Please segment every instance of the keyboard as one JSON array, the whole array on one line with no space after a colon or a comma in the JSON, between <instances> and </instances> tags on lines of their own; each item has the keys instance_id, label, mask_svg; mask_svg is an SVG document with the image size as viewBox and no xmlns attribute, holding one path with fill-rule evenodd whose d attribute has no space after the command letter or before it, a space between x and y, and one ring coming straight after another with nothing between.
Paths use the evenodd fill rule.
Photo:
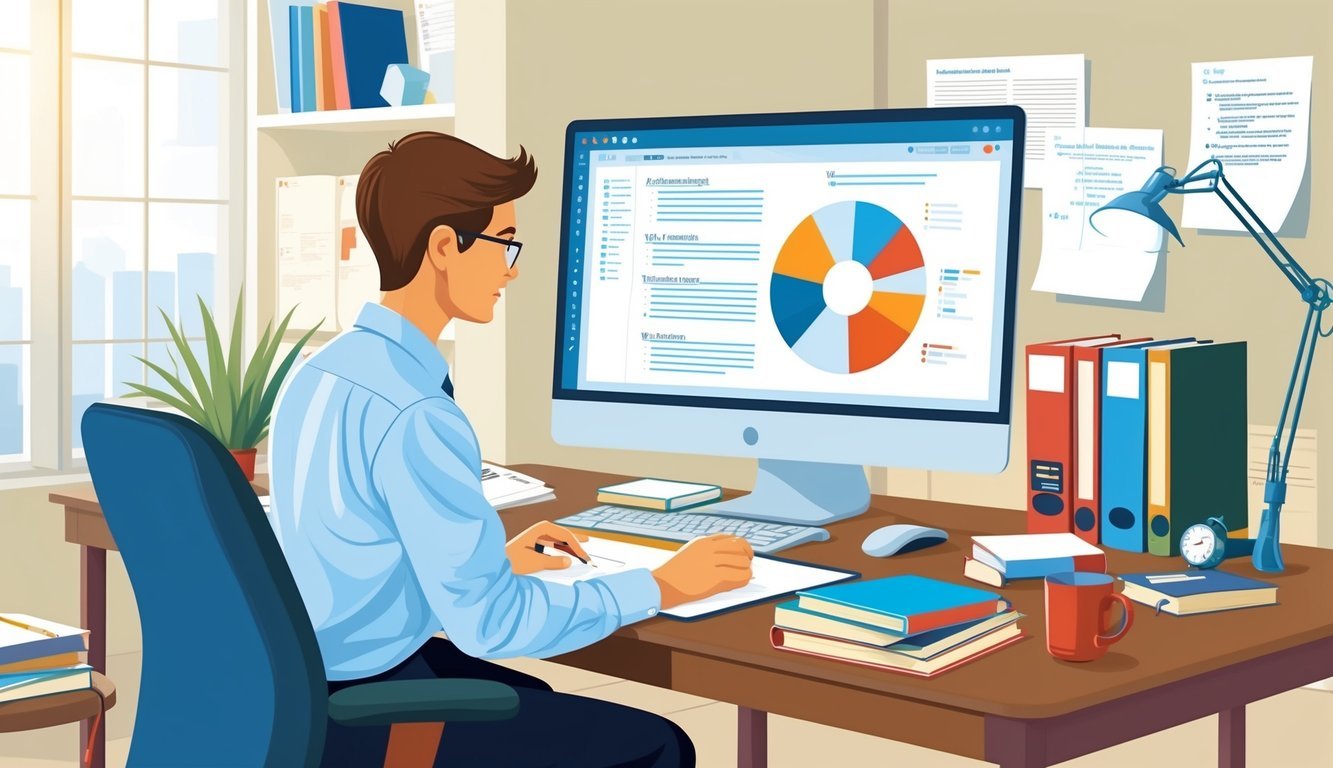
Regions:
<instances>
[{"instance_id":1,"label":"keyboard","mask_svg":"<svg viewBox=\"0 0 1333 768\"><path fill-rule=\"evenodd\" d=\"M829 540L829 531L818 527L777 523L701 513L681 512L662 512L611 505L602 505L553 521L561 525L583 529L619 533L685 542L697 537L717 533L728 533L747 539L755 553L770 554L807 542Z\"/></svg>"}]
</instances>

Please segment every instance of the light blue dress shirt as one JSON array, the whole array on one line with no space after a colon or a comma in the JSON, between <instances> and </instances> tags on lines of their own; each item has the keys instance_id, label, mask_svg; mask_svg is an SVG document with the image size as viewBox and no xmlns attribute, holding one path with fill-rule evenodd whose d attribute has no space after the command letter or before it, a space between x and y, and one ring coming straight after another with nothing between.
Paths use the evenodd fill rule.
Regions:
<instances>
[{"instance_id":1,"label":"light blue dress shirt","mask_svg":"<svg viewBox=\"0 0 1333 768\"><path fill-rule=\"evenodd\" d=\"M654 615L660 606L660 592L649 571L637 569L564 586L513 573L505 552L506 536L498 515L484 497L480 482L481 460L477 439L463 411L440 389L449 367L433 343L405 318L378 304L366 304L353 328L334 338L291 373L279 398L271 429L270 460L273 525L315 629L329 680L345 680L371 676L401 663L441 628L462 651L477 657L552 656L591 644L626 624Z\"/></svg>"}]
</instances>

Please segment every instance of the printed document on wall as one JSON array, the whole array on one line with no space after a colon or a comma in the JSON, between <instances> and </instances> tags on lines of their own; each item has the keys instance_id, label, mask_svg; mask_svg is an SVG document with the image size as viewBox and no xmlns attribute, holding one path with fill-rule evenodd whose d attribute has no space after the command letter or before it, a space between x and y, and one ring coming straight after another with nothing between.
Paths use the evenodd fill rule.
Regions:
<instances>
[{"instance_id":1,"label":"printed document on wall","mask_svg":"<svg viewBox=\"0 0 1333 768\"><path fill-rule=\"evenodd\" d=\"M295 308L289 327L293 330L311 329L323 320L323 330L333 330L335 319L335 285L337 260L334 242L336 223L336 177L323 175L277 178L277 312L279 318Z\"/></svg>"},{"instance_id":2,"label":"printed document on wall","mask_svg":"<svg viewBox=\"0 0 1333 768\"><path fill-rule=\"evenodd\" d=\"M358 175L350 175L337 178L338 210L337 302L338 329L346 329L353 325L363 306L368 302L378 302L380 297L378 263L358 224L355 204Z\"/></svg>"},{"instance_id":3,"label":"printed document on wall","mask_svg":"<svg viewBox=\"0 0 1333 768\"><path fill-rule=\"evenodd\" d=\"M1046 143L1049 132L1084 126L1086 113L1085 58L1082 54L927 60L927 107L940 107L1016 104L1025 110L1027 122L1024 179L1024 187L1044 188ZM979 138L983 139L993 126L978 125Z\"/></svg>"},{"instance_id":4,"label":"printed document on wall","mask_svg":"<svg viewBox=\"0 0 1333 768\"><path fill-rule=\"evenodd\" d=\"M1308 154L1312 68L1312 56L1199 63L1192 64L1192 120L1189 168L1213 158L1222 162L1227 180L1241 194L1267 226L1274 231L1281 230L1303 180ZM1186 195L1183 205L1182 226L1204 229L1244 231L1241 224L1215 194Z\"/></svg>"},{"instance_id":5,"label":"printed document on wall","mask_svg":"<svg viewBox=\"0 0 1333 768\"><path fill-rule=\"evenodd\" d=\"M1145 217L1121 211L1106 211L1098 215L1095 230L1088 220L1093 212L1123 192L1137 189L1162 163L1162 130L1097 128L1050 132L1046 148L1047 175L1043 198L1042 254L1033 290L1122 301L1141 301L1158 265L1165 232Z\"/></svg>"}]
</instances>

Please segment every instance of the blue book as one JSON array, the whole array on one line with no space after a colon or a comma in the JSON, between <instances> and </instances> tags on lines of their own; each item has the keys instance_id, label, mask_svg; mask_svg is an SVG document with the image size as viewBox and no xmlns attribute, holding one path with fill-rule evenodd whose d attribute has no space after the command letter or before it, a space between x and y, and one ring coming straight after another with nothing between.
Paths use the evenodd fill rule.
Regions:
<instances>
[{"instance_id":1,"label":"blue book","mask_svg":"<svg viewBox=\"0 0 1333 768\"><path fill-rule=\"evenodd\" d=\"M72 666L7 674L0 674L0 703L90 688L92 683L91 675L92 669L87 663Z\"/></svg>"},{"instance_id":2,"label":"blue book","mask_svg":"<svg viewBox=\"0 0 1333 768\"><path fill-rule=\"evenodd\" d=\"M283 113L292 112L292 91L290 59L291 53L290 6L313 5L313 0L268 0L270 33L278 112Z\"/></svg>"},{"instance_id":3,"label":"blue book","mask_svg":"<svg viewBox=\"0 0 1333 768\"><path fill-rule=\"evenodd\" d=\"M1106 547L1135 552L1147 552L1146 445L1147 415L1147 348L1194 341L1193 337L1146 342L1129 346L1102 349L1101 456L1101 544Z\"/></svg>"},{"instance_id":4,"label":"blue book","mask_svg":"<svg viewBox=\"0 0 1333 768\"><path fill-rule=\"evenodd\" d=\"M1186 615L1276 604L1277 585L1215 569L1189 569L1179 572L1140 574L1127 574L1120 577L1124 584L1123 593L1129 599L1175 615Z\"/></svg>"},{"instance_id":5,"label":"blue book","mask_svg":"<svg viewBox=\"0 0 1333 768\"><path fill-rule=\"evenodd\" d=\"M313 8L309 6L293 6L289 9L290 37L290 72L292 112L315 111L317 107L315 84L314 20Z\"/></svg>"},{"instance_id":6,"label":"blue book","mask_svg":"<svg viewBox=\"0 0 1333 768\"><path fill-rule=\"evenodd\" d=\"M1008 609L1008 603L995 593L915 575L900 575L880 579L847 582L797 592L799 608L901 634L909 635L980 619Z\"/></svg>"},{"instance_id":7,"label":"blue book","mask_svg":"<svg viewBox=\"0 0 1333 768\"><path fill-rule=\"evenodd\" d=\"M330 44L333 50L332 60L336 69L340 60L343 66L343 73L334 72L335 90L339 90L340 76L345 74L347 104L342 104L342 93L338 94L339 108L388 107L388 102L379 94L389 65L409 63L403 11L392 9L341 2L330 3Z\"/></svg>"}]
</instances>

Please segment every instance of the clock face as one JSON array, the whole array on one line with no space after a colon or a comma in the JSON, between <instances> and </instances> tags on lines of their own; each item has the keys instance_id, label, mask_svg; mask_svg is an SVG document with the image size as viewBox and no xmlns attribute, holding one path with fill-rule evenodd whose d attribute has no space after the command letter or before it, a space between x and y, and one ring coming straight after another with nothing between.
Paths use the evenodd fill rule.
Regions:
<instances>
[{"instance_id":1,"label":"clock face","mask_svg":"<svg viewBox=\"0 0 1333 768\"><path fill-rule=\"evenodd\" d=\"M1181 538L1180 551L1185 560L1192 565L1199 566L1208 561L1213 555L1217 546L1216 532L1208 524L1195 524L1186 529Z\"/></svg>"}]
</instances>

